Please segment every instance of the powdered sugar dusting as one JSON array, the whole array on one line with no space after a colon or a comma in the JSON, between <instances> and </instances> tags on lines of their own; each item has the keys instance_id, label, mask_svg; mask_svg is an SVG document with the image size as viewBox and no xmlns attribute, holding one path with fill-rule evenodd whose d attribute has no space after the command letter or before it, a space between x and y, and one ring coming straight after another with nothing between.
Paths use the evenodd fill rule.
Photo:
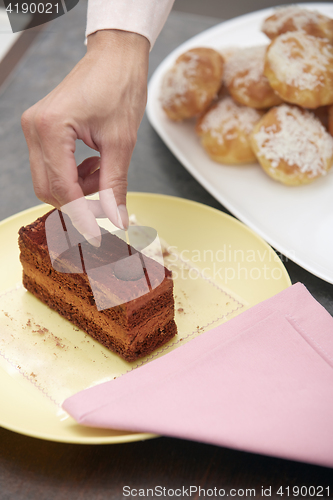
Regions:
<instances>
[{"instance_id":1,"label":"powdered sugar dusting","mask_svg":"<svg viewBox=\"0 0 333 500\"><path fill-rule=\"evenodd\" d=\"M282 105L274 109L276 115L278 126L274 125L268 127L262 126L254 136L256 142L259 150L258 155L264 157L271 162L272 168L277 168L281 160L286 162L289 166L297 166L300 172L306 174L311 178L326 174L326 163L333 155L333 139L326 131L318 119L316 119L312 113L305 111L302 112L299 108L286 105Z\"/></svg>"},{"instance_id":2,"label":"powdered sugar dusting","mask_svg":"<svg viewBox=\"0 0 333 500\"><path fill-rule=\"evenodd\" d=\"M263 23L262 30L271 33L278 33L283 28L284 24L292 20L295 30L302 30L309 24L317 24L323 16L317 11L311 11L295 6L288 6L276 10L275 14L270 18L266 19Z\"/></svg>"},{"instance_id":3,"label":"powdered sugar dusting","mask_svg":"<svg viewBox=\"0 0 333 500\"><path fill-rule=\"evenodd\" d=\"M314 90L316 87L324 85L324 74L333 63L333 52L332 47L326 40L311 36L301 32L288 32L276 38L268 50L267 56L272 69L279 80L289 85L295 86L300 90Z\"/></svg>"},{"instance_id":4,"label":"powdered sugar dusting","mask_svg":"<svg viewBox=\"0 0 333 500\"><path fill-rule=\"evenodd\" d=\"M184 101L186 93L193 88L192 78L195 77L198 64L199 55L192 53L187 53L188 59L179 61L166 73L162 81L161 92L161 96L160 98L163 105L167 106L171 104L179 105Z\"/></svg>"},{"instance_id":5,"label":"powdered sugar dusting","mask_svg":"<svg viewBox=\"0 0 333 500\"><path fill-rule=\"evenodd\" d=\"M253 82L259 82L262 78L266 79L263 74L264 68L264 60L267 46L260 46L248 48L240 49L236 51L230 56L225 65L224 74L224 80L227 86L232 83L237 88L244 85L247 86Z\"/></svg>"},{"instance_id":6,"label":"powdered sugar dusting","mask_svg":"<svg viewBox=\"0 0 333 500\"><path fill-rule=\"evenodd\" d=\"M210 132L212 137L216 138L219 144L224 144L224 139L231 140L237 138L239 130L248 135L252 132L254 125L259 121L261 114L255 109L239 105L233 101L231 97L227 97L222 100L210 111L206 114L201 124L201 128L203 132Z\"/></svg>"}]
</instances>

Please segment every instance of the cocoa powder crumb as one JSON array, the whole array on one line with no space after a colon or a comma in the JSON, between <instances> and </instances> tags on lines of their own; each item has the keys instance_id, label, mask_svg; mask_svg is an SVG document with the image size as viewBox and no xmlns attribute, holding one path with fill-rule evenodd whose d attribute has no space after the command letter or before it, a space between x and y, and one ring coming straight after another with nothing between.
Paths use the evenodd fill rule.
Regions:
<instances>
[{"instance_id":1,"label":"cocoa powder crumb","mask_svg":"<svg viewBox=\"0 0 333 500\"><path fill-rule=\"evenodd\" d=\"M43 335L49 331L48 329L44 327L45 328L39 328L37 331L37 333L41 334L42 335Z\"/></svg>"}]
</instances>

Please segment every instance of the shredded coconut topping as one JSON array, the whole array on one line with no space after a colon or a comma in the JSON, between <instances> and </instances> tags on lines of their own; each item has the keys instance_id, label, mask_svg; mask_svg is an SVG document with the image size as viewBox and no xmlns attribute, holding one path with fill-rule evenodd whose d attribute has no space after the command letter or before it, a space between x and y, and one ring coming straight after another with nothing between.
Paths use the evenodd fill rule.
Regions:
<instances>
[{"instance_id":1,"label":"shredded coconut topping","mask_svg":"<svg viewBox=\"0 0 333 500\"><path fill-rule=\"evenodd\" d=\"M247 86L253 82L258 82L260 79L265 78L263 74L264 68L264 61L267 46L259 46L248 48L240 49L233 53L227 61L224 70L224 80L227 86L232 83L237 88L244 85Z\"/></svg>"},{"instance_id":2,"label":"shredded coconut topping","mask_svg":"<svg viewBox=\"0 0 333 500\"><path fill-rule=\"evenodd\" d=\"M224 144L224 139L231 140L237 138L238 132L239 131L245 132L248 136L252 131L254 126L259 120L262 115L255 109L239 105L233 101L229 96L222 100L210 111L206 114L201 124L201 129L205 132L210 132L211 136L218 140L218 144Z\"/></svg>"},{"instance_id":3,"label":"shredded coconut topping","mask_svg":"<svg viewBox=\"0 0 333 500\"><path fill-rule=\"evenodd\" d=\"M268 50L268 59L272 69L279 80L296 87L301 90L312 90L319 86L324 86L324 74L333 64L333 50L328 41L299 32L289 32L277 37Z\"/></svg>"},{"instance_id":4,"label":"shredded coconut topping","mask_svg":"<svg viewBox=\"0 0 333 500\"><path fill-rule=\"evenodd\" d=\"M232 57L236 50L237 51L240 49L237 47L228 47L226 48L221 48L219 51L219 52L223 58L223 59L225 63L230 59L228 58Z\"/></svg>"},{"instance_id":5,"label":"shredded coconut topping","mask_svg":"<svg viewBox=\"0 0 333 500\"><path fill-rule=\"evenodd\" d=\"M284 7L277 9L275 13L272 17L267 19L263 22L262 29L264 31L275 33L278 33L281 28L283 28L284 24L292 20L294 26L296 30L303 30L309 23L313 24L317 24L323 16L317 11L311 11L295 6L290 6L288 7Z\"/></svg>"},{"instance_id":6,"label":"shredded coconut topping","mask_svg":"<svg viewBox=\"0 0 333 500\"><path fill-rule=\"evenodd\" d=\"M173 104L180 105L184 100L185 93L193 88L192 78L196 75L196 71L197 69L199 56L194 53L188 53L188 60L183 60L176 62L172 68L166 73L162 81L161 96L160 98L163 104L167 106Z\"/></svg>"},{"instance_id":7,"label":"shredded coconut topping","mask_svg":"<svg viewBox=\"0 0 333 500\"><path fill-rule=\"evenodd\" d=\"M258 132L253 135L258 147L258 154L270 161L273 168L277 168L282 159L290 166L297 166L300 172L307 174L310 178L326 174L326 163L333 155L333 137L328 134L318 119L312 114L307 111L302 112L299 108L286 105L281 105L275 109L278 126L274 125L268 127L262 126Z\"/></svg>"}]
</instances>

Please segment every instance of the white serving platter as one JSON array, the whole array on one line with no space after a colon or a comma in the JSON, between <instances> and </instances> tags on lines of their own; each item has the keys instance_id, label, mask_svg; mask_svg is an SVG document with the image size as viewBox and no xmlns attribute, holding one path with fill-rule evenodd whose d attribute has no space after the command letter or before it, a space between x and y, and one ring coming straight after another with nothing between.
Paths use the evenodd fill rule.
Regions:
<instances>
[{"instance_id":1,"label":"white serving platter","mask_svg":"<svg viewBox=\"0 0 333 500\"><path fill-rule=\"evenodd\" d=\"M328 282L333 284L333 172L309 185L296 187L288 187L274 181L265 174L258 164L235 166L221 165L210 160L202 148L194 132L194 121L175 123L169 120L162 110L159 99L161 80L164 74L180 54L193 47L206 46L218 49L253 46L268 43L268 39L260 30L261 22L275 10L270 8L242 16L222 23L197 35L174 50L158 67L150 80L147 113L150 122L165 143L184 166L212 195L232 213L262 237L277 250L310 272ZM300 5L308 9L317 10L329 17L333 17L333 3L310 3Z\"/></svg>"}]
</instances>

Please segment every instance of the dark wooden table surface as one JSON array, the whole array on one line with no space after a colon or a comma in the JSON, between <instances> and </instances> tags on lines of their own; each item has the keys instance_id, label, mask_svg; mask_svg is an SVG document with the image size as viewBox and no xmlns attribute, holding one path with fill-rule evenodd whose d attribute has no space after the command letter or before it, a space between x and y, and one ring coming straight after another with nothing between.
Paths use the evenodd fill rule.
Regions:
<instances>
[{"instance_id":1,"label":"dark wooden table surface","mask_svg":"<svg viewBox=\"0 0 333 500\"><path fill-rule=\"evenodd\" d=\"M123 487L127 486L136 490L159 487L150 497L169 497L174 492L184 498L188 495L193 499L199 497L198 486L206 490L206 496L224 489L226 495L242 498L250 495L246 490L255 489L257 498L262 497L262 488L271 490L271 498L285 498L292 495L292 486L321 486L329 489L333 498L333 473L331 469L191 442L163 437L147 441L113 445L76 445L48 442L25 436L0 428L0 500L43 499L96 499L125 498ZM85 52L84 33L86 2L82 0L72 12L56 21L37 36L23 57L0 90L0 179L1 183L0 220L38 203L33 191L28 162L28 152L20 126L20 116L24 110L48 93L70 70ZM129 176L129 190L163 193L198 201L222 210L227 211L199 185L173 156L144 118L139 131L138 142L132 158ZM151 74L160 61L174 48L188 38L215 24L217 19L173 12L151 54L150 70ZM313 276L290 261L284 261L293 282L302 281L316 298L333 314L333 286ZM79 162L88 155L88 149L79 142L76 155Z\"/></svg>"}]
</instances>

